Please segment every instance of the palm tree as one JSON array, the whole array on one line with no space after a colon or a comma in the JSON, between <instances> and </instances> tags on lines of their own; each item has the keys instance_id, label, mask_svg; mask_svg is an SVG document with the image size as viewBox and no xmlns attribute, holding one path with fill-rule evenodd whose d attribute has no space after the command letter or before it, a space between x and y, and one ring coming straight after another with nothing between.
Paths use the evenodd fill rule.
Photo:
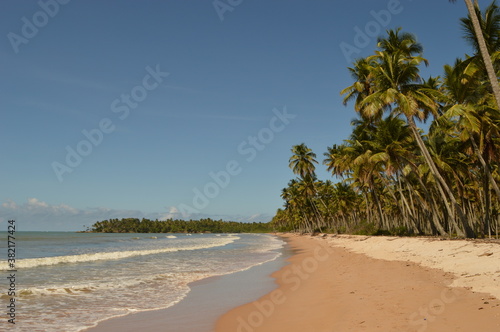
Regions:
<instances>
[{"instance_id":1,"label":"palm tree","mask_svg":"<svg viewBox=\"0 0 500 332\"><path fill-rule=\"evenodd\" d=\"M481 25L478 17L481 17L479 7L477 0L475 0L473 5L472 0L464 0L467 7L469 13L469 17L472 24L473 28L477 41L477 46L479 50L484 64L486 69L487 73L496 102L497 108L500 108L500 87L498 83L498 79L493 66L491 59L490 53L486 44ZM457 0L448 0L453 3ZM494 6L496 2L495 0L492 4Z\"/></svg>"},{"instance_id":2,"label":"palm tree","mask_svg":"<svg viewBox=\"0 0 500 332\"><path fill-rule=\"evenodd\" d=\"M498 235L498 222L492 225L496 218L500 219L500 144L500 115L488 74L471 15L461 20L465 35L475 49L474 55L457 60L453 66L445 66L443 78L421 79L419 66L428 62L422 55L422 48L412 35L399 30L389 30L384 38L379 38L375 55L356 61L349 70L354 80L353 84L341 91L345 104L352 101L360 118L352 122L352 134L342 143L328 147L323 163L331 173L342 181L336 184L317 180L315 171L316 156L304 143L293 147L289 165L297 177L283 190L284 208L278 211L272 222L282 228L311 232L324 226L333 231L361 232L367 234L380 231L388 231L398 234L407 232L474 237L476 233L489 234L495 227ZM500 13L494 1L482 15L476 2L475 10L487 50L492 57L494 69L500 70ZM417 127L417 123L429 118L433 120L427 134Z\"/></svg>"},{"instance_id":3,"label":"palm tree","mask_svg":"<svg viewBox=\"0 0 500 332\"><path fill-rule=\"evenodd\" d=\"M467 237L474 237L475 235L453 193L437 168L425 144L415 123L415 119L424 120L431 114L436 115L440 106L437 101L443 98L437 90L428 88L419 75L419 65L428 61L421 56L421 48L413 35L404 33L400 34L399 29L395 31L388 31L389 38L379 40L379 49L374 56L369 57L367 61L372 62L372 72L373 82L370 94L360 101L356 108L363 118L380 119L384 112L388 111L394 116L404 116L422 154L431 172L438 182L438 188L445 202L447 201L445 195L449 198L459 216L463 228ZM446 204L450 217L454 215L453 211L450 206Z\"/></svg>"},{"instance_id":4,"label":"palm tree","mask_svg":"<svg viewBox=\"0 0 500 332\"><path fill-rule=\"evenodd\" d=\"M310 219L310 215L307 201L305 195L304 195L300 186L300 182L296 180L292 180L288 183L288 187L283 189L281 197L285 200L285 212L287 210L291 225L296 228L303 232L306 231L313 232L313 224Z\"/></svg>"},{"instance_id":5,"label":"palm tree","mask_svg":"<svg viewBox=\"0 0 500 332\"><path fill-rule=\"evenodd\" d=\"M293 146L291 150L293 154L289 161L289 166L295 174L299 175L303 180L309 180L315 178L315 164L319 163L315 159L317 155L303 143L302 144Z\"/></svg>"},{"instance_id":6,"label":"palm tree","mask_svg":"<svg viewBox=\"0 0 500 332\"><path fill-rule=\"evenodd\" d=\"M481 79L481 69L475 65L474 58L470 58L465 61L457 60L454 66L445 66L445 73L443 85L449 99L447 103L446 110L442 117L438 119L437 124L442 127L454 124L454 129L450 134L469 144L469 149L466 153L475 155L483 170L483 177L479 182L483 182L484 202L485 200L484 212L485 216L484 221L483 233L490 233L490 184L500 200L500 190L491 172L491 161L498 159L499 152L494 140L500 133L498 113L490 107L490 96Z\"/></svg>"},{"instance_id":7,"label":"palm tree","mask_svg":"<svg viewBox=\"0 0 500 332\"><path fill-rule=\"evenodd\" d=\"M325 224L324 218L317 207L316 200L318 200L323 204L322 199L317 197L317 189L316 191L317 181L315 171L315 164L317 164L316 158L316 154L303 143L298 145L293 146L291 150L293 154L289 161L289 167L292 169L293 173L299 175L300 179L297 183L298 189L300 191L300 195L306 203L301 207L305 210L301 212L309 212L316 217L316 221L313 226L313 230L317 228L321 231L321 227Z\"/></svg>"},{"instance_id":8,"label":"palm tree","mask_svg":"<svg viewBox=\"0 0 500 332\"><path fill-rule=\"evenodd\" d=\"M366 97L371 93L372 82L372 78L371 74L373 70L369 61L364 58L360 58L354 62L353 67L348 68L354 81L352 85L342 90L340 94L345 95L343 102L345 106L349 100L355 99L355 107Z\"/></svg>"},{"instance_id":9,"label":"palm tree","mask_svg":"<svg viewBox=\"0 0 500 332\"><path fill-rule=\"evenodd\" d=\"M381 165L383 174L378 175L385 184L388 192L393 199L395 206L399 211L403 224L409 229L413 229L414 232L419 232L416 223L416 218L415 214L410 207L408 201L403 192L403 186L406 186L407 179L403 171L406 166L409 166L416 171L416 146L412 134L404 120L390 116L378 122L373 138L370 142L371 149L373 153L371 160ZM436 228L440 231L441 235L445 235L439 224Z\"/></svg>"}]
</instances>

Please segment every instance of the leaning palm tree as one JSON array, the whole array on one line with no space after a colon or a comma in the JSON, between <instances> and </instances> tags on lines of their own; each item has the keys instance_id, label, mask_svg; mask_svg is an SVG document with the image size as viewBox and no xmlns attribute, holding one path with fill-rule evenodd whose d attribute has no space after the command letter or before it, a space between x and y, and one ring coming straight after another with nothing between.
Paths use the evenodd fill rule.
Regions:
<instances>
[{"instance_id":1,"label":"leaning palm tree","mask_svg":"<svg viewBox=\"0 0 500 332\"><path fill-rule=\"evenodd\" d=\"M486 43L478 16L480 17L480 13L479 6L476 0L472 4L472 0L464 0L468 10L470 19L477 39L477 44L486 69L493 93L495 97L496 101L497 107L500 108L500 87L498 83L498 79L494 69L493 64L491 60L491 56ZM456 0L448 0L451 2L456 2ZM495 4L495 1L492 3Z\"/></svg>"},{"instance_id":2,"label":"leaning palm tree","mask_svg":"<svg viewBox=\"0 0 500 332\"><path fill-rule=\"evenodd\" d=\"M492 174L491 161L498 160L498 148L493 139L499 136L500 132L498 114L492 108L491 94L487 91L481 79L481 73L473 61L464 62L457 59L454 66L445 66L445 73L443 83L449 101L446 106L446 111L436 122L437 126L455 124L454 135L464 142L468 143L470 154L475 154L483 169L483 187L485 203L485 220L483 233L490 234L489 206L490 184L500 200L500 189Z\"/></svg>"},{"instance_id":3,"label":"leaning palm tree","mask_svg":"<svg viewBox=\"0 0 500 332\"><path fill-rule=\"evenodd\" d=\"M419 65L428 61L421 56L421 49L414 36L404 33L399 34L400 29L393 31L388 31L389 38L379 39L379 50L367 60L372 64L372 82L371 93L358 103L356 108L363 118L380 119L384 112L388 111L394 116L404 116L430 171L437 181L437 186L444 202L447 202L446 195L452 203L455 210L458 214L464 231L467 237L476 237L453 193L436 166L430 153L423 140L414 119L426 120L430 114L437 115L440 105L437 101L443 98L438 91L427 86L419 75ZM455 215L452 208L445 203L450 217Z\"/></svg>"}]
</instances>

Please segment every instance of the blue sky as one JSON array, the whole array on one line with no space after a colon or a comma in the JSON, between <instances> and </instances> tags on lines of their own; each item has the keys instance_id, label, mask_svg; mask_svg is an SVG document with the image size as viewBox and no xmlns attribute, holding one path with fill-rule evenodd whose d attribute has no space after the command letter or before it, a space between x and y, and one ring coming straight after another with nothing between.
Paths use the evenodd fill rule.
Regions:
<instances>
[{"instance_id":1,"label":"blue sky","mask_svg":"<svg viewBox=\"0 0 500 332\"><path fill-rule=\"evenodd\" d=\"M351 133L350 122L355 116L352 105L344 107L339 91L352 83L346 68L350 65L340 45L350 45L357 48L350 58L369 55L375 50L376 32L398 27L415 34L423 45L431 66L422 70L424 76L442 74L442 66L471 51L462 39L458 20L467 13L463 2L394 0L310 1L305 0L135 1L60 0L24 1L0 1L0 73L0 138L1 169L0 227L6 227L6 220L16 218L19 230L80 230L96 221L113 217L186 218L210 217L246 221L268 221L282 204L280 191L294 175L288 168L291 146L305 142L318 156L318 176L322 179L332 178L321 164L326 147L341 142ZM358 31L366 31L374 36L361 37ZM479 1L484 8L490 1Z\"/></svg>"}]
</instances>

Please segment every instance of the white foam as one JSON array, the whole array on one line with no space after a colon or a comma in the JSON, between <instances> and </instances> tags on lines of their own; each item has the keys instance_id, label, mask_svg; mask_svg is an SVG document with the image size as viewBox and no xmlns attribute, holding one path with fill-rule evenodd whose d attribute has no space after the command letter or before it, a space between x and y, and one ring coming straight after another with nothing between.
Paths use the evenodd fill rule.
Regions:
<instances>
[{"instance_id":1,"label":"white foam","mask_svg":"<svg viewBox=\"0 0 500 332\"><path fill-rule=\"evenodd\" d=\"M89 269L81 269L79 265L65 265L57 267L60 278L42 278L53 274L50 269L26 271L26 275L37 276L36 282L25 283L18 296L22 302L26 311L22 323L22 331L37 331L56 332L60 331L75 332L94 326L96 322L130 313L160 309L173 306L185 297L190 290L188 283L211 276L228 274L246 270L273 260L281 255L277 250L284 244L279 238L267 235L212 235L182 238L175 240L169 240L168 235L157 235L159 239L153 241L146 237L141 237L141 241L127 243L126 257L154 254L160 252L179 251L178 254L159 255L128 260L118 261L114 264L89 265ZM85 255L75 255L76 263L102 259L118 259L114 252L102 252L93 257L91 252ZM244 241L234 249L221 247L236 241L241 237ZM59 257L50 257L41 265L52 265L58 262L47 263L51 260L60 261ZM59 309L63 307L74 315L61 314ZM30 260L18 260L19 263L29 264ZM40 262L31 260L35 267ZM189 251L194 249L202 249L202 251ZM102 255L112 255L107 258ZM118 249L107 249L114 251ZM44 319L40 320L42 314Z\"/></svg>"},{"instance_id":2,"label":"white foam","mask_svg":"<svg viewBox=\"0 0 500 332\"><path fill-rule=\"evenodd\" d=\"M16 261L16 268L32 268L42 266L47 266L65 263L77 263L107 260L121 259L130 257L148 255L172 252L205 249L226 245L232 243L240 237L235 236L230 238L220 239L216 239L206 244L190 246L145 250L119 251L120 252L104 252L88 254L72 255L49 257L39 258L21 259ZM0 262L0 270L8 270L10 269L7 262Z\"/></svg>"}]
</instances>

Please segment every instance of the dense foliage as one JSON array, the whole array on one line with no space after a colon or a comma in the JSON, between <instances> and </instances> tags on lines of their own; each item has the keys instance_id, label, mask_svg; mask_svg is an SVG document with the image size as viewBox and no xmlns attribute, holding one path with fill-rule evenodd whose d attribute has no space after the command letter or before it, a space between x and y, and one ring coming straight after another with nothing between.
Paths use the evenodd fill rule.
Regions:
<instances>
[{"instance_id":1,"label":"dense foliage","mask_svg":"<svg viewBox=\"0 0 500 332\"><path fill-rule=\"evenodd\" d=\"M498 233L500 214L500 170L500 114L484 64L479 52L477 38L470 17L460 20L465 37L475 52L445 66L443 76L424 79L419 75L421 66L427 64L422 47L411 34L396 30L389 30L384 38L379 38L377 49L373 55L356 61L349 70L354 80L353 84L341 91L345 104L352 102L359 117L352 121L353 132L343 143L328 147L323 163L339 183L318 180L315 173L316 154L304 144L293 146L289 166L297 176L283 190L284 208L277 211L272 223L278 230L293 230L306 232L323 231L362 233L424 234L432 235L470 237ZM483 13L476 7L482 32L498 78L500 71L500 12L494 1ZM427 133L416 125L431 119Z\"/></svg>"},{"instance_id":2,"label":"dense foliage","mask_svg":"<svg viewBox=\"0 0 500 332\"><path fill-rule=\"evenodd\" d=\"M258 222L246 223L208 219L192 220L187 221L170 219L164 221L132 218L125 218L123 219L113 219L97 222L90 228L90 232L116 233L202 233L206 232L215 233L262 233L271 232L270 223L256 223Z\"/></svg>"}]
</instances>

